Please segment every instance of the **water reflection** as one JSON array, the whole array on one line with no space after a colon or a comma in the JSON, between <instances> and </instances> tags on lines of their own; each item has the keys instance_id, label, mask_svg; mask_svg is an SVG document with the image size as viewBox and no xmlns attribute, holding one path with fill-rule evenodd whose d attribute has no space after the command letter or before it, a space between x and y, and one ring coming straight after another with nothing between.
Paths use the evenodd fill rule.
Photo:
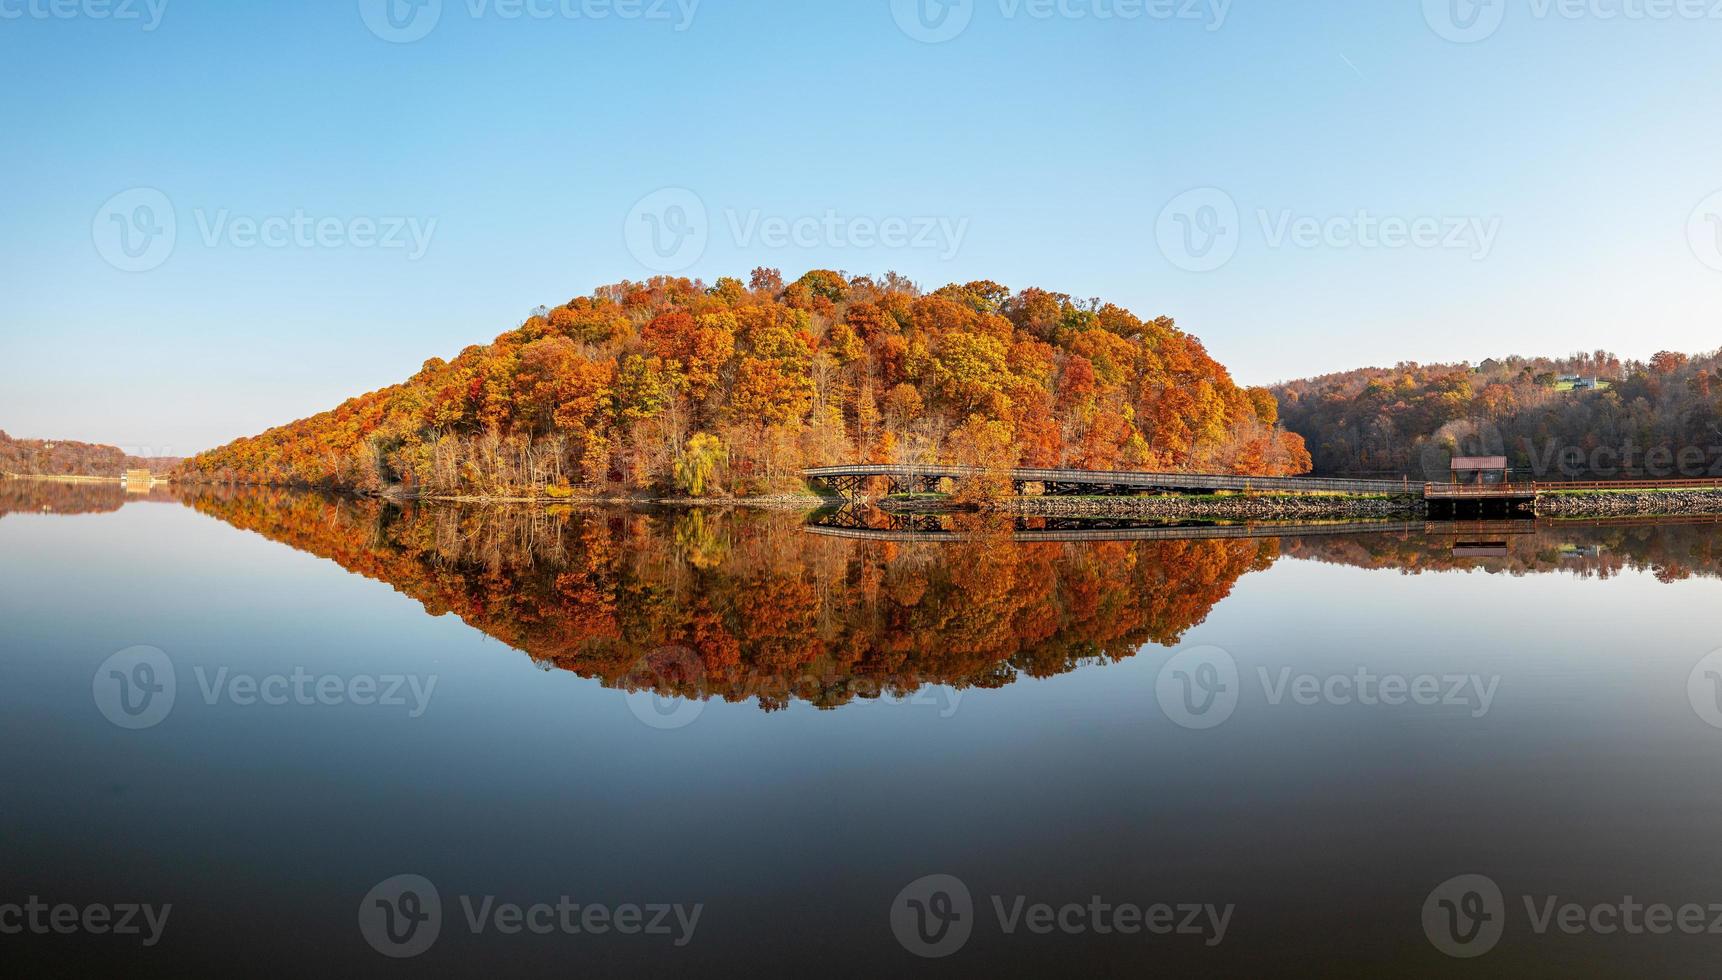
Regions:
<instances>
[{"instance_id":1,"label":"water reflection","mask_svg":"<svg viewBox=\"0 0 1722 980\"><path fill-rule=\"evenodd\" d=\"M333 561L349 571L390 584L434 615L451 614L540 662L613 687L682 698L754 700L768 712L798 701L832 709L862 699L909 696L926 685L987 689L1130 658L1147 646L1173 647L1227 597L1241 577L1289 559L1420 573L1465 570L1511 575L1560 574L1607 578L1625 569L1648 570L1664 581L1722 575L1715 521L1550 523L1184 526L1011 519L985 515L894 515L848 510L807 518L788 512L539 508L399 504L297 493L197 491L184 499L201 513Z\"/></svg>"},{"instance_id":2,"label":"water reflection","mask_svg":"<svg viewBox=\"0 0 1722 980\"><path fill-rule=\"evenodd\" d=\"M350 571L389 583L436 615L449 613L545 664L617 687L683 697L749 700L770 711L798 700L833 708L863 698L908 696L927 684L987 689L1132 656L1147 644L1174 645L1220 601L1242 575L1272 563L1276 542L1205 540L1097 543L1083 548L1013 541L1010 525L965 517L962 536L949 542L857 542L808 534L801 514L777 512L640 511L420 506L287 493L251 493L188 496L199 512L331 560Z\"/></svg>"},{"instance_id":3,"label":"water reflection","mask_svg":"<svg viewBox=\"0 0 1722 980\"><path fill-rule=\"evenodd\" d=\"M11 513L41 513L71 515L115 512L126 504L144 501L166 502L181 499L167 484L145 489L131 488L118 481L97 481L0 478L0 519Z\"/></svg>"}]
</instances>

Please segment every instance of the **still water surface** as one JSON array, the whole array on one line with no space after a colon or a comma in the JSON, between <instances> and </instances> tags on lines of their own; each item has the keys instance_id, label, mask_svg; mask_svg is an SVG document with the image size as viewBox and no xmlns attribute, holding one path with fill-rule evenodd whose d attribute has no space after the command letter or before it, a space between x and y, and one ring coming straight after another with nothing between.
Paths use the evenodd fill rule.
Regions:
<instances>
[{"instance_id":1,"label":"still water surface","mask_svg":"<svg viewBox=\"0 0 1722 980\"><path fill-rule=\"evenodd\" d=\"M1722 524L1650 523L1366 531L1229 539L1059 541L973 519L943 520L919 541L885 533L877 516L827 515L846 535L810 528L799 514L404 507L294 493L154 494L16 481L0 485L0 725L0 928L7 903L173 905L158 938L30 930L0 936L0 956L28 975L70 975L95 965L160 976L198 970L355 975L423 968L454 975L769 973L1000 975L1194 973L1707 975L1722 952L1722 935L1612 931L1596 906L1722 904L1722 713L1705 657L1722 646ZM441 922L402 941L434 890ZM1584 909L1576 935L1557 920L1569 902Z\"/></svg>"}]
</instances>

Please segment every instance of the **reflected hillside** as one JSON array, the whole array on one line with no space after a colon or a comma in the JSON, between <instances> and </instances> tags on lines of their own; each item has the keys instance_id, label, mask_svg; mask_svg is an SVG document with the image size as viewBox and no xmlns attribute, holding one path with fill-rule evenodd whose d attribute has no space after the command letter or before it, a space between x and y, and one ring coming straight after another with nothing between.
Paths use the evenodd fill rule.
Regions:
<instances>
[{"instance_id":1,"label":"reflected hillside","mask_svg":"<svg viewBox=\"0 0 1722 980\"><path fill-rule=\"evenodd\" d=\"M1271 540L1019 544L1003 529L970 517L965 539L946 543L857 542L808 534L798 514L419 506L284 492L201 493L186 501L202 513L336 562L349 571L388 583L438 616L447 612L545 664L622 688L737 701L755 698L769 711L799 699L825 708L882 695L904 696L930 683L963 688L1004 686L1020 676L1045 677L1131 656L1147 644L1175 645L1225 597L1242 574L1269 566L1279 546Z\"/></svg>"},{"instance_id":2,"label":"reflected hillside","mask_svg":"<svg viewBox=\"0 0 1722 980\"><path fill-rule=\"evenodd\" d=\"M146 491L130 490L119 481L70 481L22 478L0 478L0 517L15 513L77 515L114 512L128 503L142 501L171 502L179 499L178 495L165 484Z\"/></svg>"},{"instance_id":3,"label":"reflected hillside","mask_svg":"<svg viewBox=\"0 0 1722 980\"><path fill-rule=\"evenodd\" d=\"M1283 556L1368 568L1393 569L1405 574L1467 570L1514 575L1559 573L1604 580L1625 571L1647 573L1665 582L1722 577L1722 520L1686 517L1653 520L1506 522L1494 527L1484 525L1450 528L1433 525L1428 533L1283 538L1281 552Z\"/></svg>"},{"instance_id":4,"label":"reflected hillside","mask_svg":"<svg viewBox=\"0 0 1722 980\"><path fill-rule=\"evenodd\" d=\"M589 509L419 505L281 491L199 491L185 500L198 511L389 584L436 615L451 614L552 669L566 670L617 688L693 698L754 699L769 711L798 700L829 708L883 695L906 696L926 685L991 688L1128 658L1150 645L1175 646L1227 596L1241 577L1285 557L1416 574L1443 571L1607 577L1631 569L1669 580L1722 574L1715 523L1543 524L1322 526L1313 528L1098 526L963 515L906 518L856 512L821 515L810 527L800 514L748 511ZM1197 536L1189 539L1140 538L1153 530ZM1204 537L1223 532L1256 535L1242 538ZM1077 540L1044 539L1081 530Z\"/></svg>"}]
</instances>

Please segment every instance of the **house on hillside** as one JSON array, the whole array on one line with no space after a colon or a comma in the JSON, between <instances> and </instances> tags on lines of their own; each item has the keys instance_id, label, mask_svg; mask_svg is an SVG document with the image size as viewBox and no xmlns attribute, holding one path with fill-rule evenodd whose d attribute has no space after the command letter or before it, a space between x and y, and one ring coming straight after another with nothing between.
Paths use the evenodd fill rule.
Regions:
<instances>
[{"instance_id":1,"label":"house on hillside","mask_svg":"<svg viewBox=\"0 0 1722 980\"><path fill-rule=\"evenodd\" d=\"M1480 363L1477 369L1479 373L1487 374L1493 373L1502 367L1502 363L1493 358L1489 358Z\"/></svg>"}]
</instances>

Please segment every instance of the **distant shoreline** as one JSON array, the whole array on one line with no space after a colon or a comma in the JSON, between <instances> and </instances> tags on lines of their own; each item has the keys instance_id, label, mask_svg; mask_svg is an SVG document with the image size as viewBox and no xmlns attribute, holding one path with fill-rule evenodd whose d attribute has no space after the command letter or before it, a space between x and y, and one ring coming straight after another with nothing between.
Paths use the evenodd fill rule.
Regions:
<instances>
[{"instance_id":1,"label":"distant shoreline","mask_svg":"<svg viewBox=\"0 0 1722 980\"><path fill-rule=\"evenodd\" d=\"M123 483L126 479L122 476L102 476L4 473L0 475L7 479L76 483Z\"/></svg>"},{"instance_id":2,"label":"distant shoreline","mask_svg":"<svg viewBox=\"0 0 1722 980\"><path fill-rule=\"evenodd\" d=\"M944 513L980 510L1024 516L1121 517L1242 520L1420 517L1429 513L1427 503L1418 496L1377 494L1310 493L1243 493L1235 494L1104 497L1029 496L1004 498L975 504L960 504L948 495L904 495L859 501L884 510L908 513ZM845 498L807 493L790 493L736 497L701 497L644 495L450 495L410 493L397 490L374 492L249 484L202 483L193 485L297 490L400 503L559 506L647 506L789 510L812 511L849 502ZM1555 518L1693 516L1722 516L1722 488L1670 488L1664 489L1593 489L1547 492L1538 498L1534 516ZM118 477L24 477L85 482L124 482Z\"/></svg>"}]
</instances>

